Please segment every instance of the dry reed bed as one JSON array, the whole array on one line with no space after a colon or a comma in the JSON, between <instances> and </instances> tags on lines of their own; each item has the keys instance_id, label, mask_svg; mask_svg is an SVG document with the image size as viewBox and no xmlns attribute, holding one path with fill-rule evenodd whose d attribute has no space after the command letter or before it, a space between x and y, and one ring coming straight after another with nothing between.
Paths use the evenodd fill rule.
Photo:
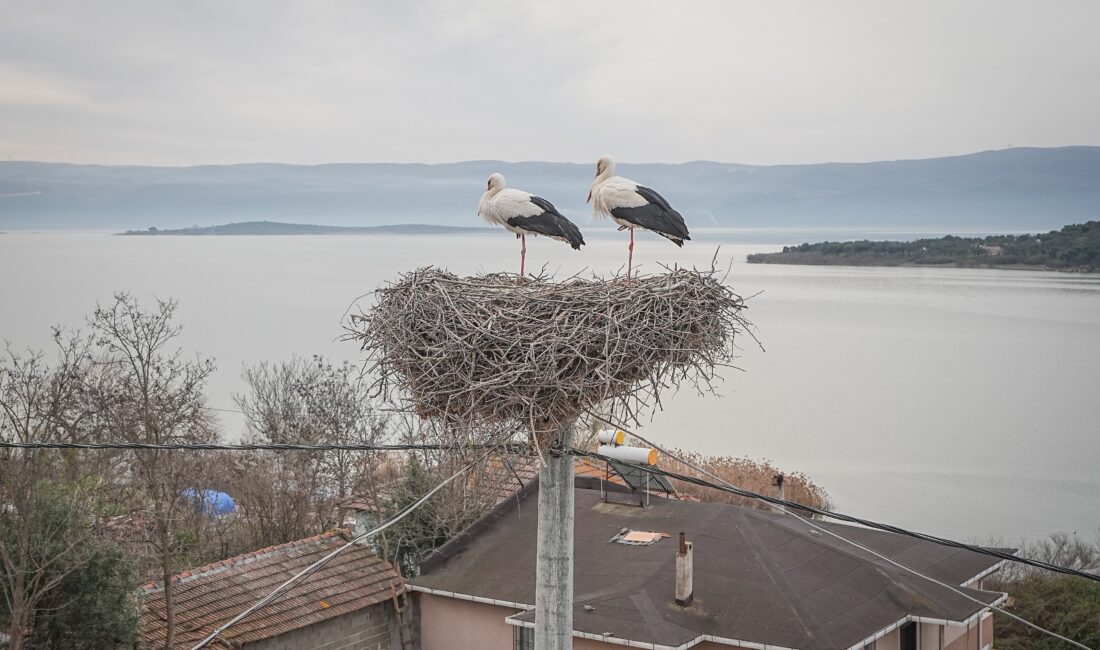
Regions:
<instances>
[{"instance_id":1,"label":"dry reed bed","mask_svg":"<svg viewBox=\"0 0 1100 650\"><path fill-rule=\"evenodd\" d=\"M429 267L403 274L395 282L376 291L376 306L351 318L349 331L367 353L368 371L386 396L396 388L422 417L445 419L450 427L465 428L506 424L527 430L538 438L608 400L635 422L643 408L659 407L662 393L686 382L699 390L711 390L717 368L731 364L735 354L735 338L752 327L742 315L746 303L711 272L677 269L662 274L632 278L588 279L574 277L560 283L540 276L518 285L515 274L494 274L463 278Z\"/></svg>"}]
</instances>

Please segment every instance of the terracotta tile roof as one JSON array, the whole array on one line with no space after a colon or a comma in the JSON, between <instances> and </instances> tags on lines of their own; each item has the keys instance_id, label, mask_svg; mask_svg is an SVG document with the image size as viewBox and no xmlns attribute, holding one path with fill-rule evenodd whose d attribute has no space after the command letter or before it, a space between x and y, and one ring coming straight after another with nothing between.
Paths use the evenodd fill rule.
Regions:
<instances>
[{"instance_id":1,"label":"terracotta tile roof","mask_svg":"<svg viewBox=\"0 0 1100 650\"><path fill-rule=\"evenodd\" d=\"M496 455L489 458L482 474L471 476L470 483L484 498L487 505L496 505L516 495L520 488L538 477L539 469L539 460L537 456ZM611 484L626 488L630 487L623 478L614 473L608 474L606 466L601 462L579 456L574 463L575 476L603 480Z\"/></svg>"},{"instance_id":2,"label":"terracotta tile roof","mask_svg":"<svg viewBox=\"0 0 1100 650\"><path fill-rule=\"evenodd\" d=\"M593 459L579 457L575 459L574 468L575 477L592 477L603 480L609 483L625 487L629 487L622 477L616 474L608 472L604 463Z\"/></svg>"},{"instance_id":3,"label":"terracotta tile roof","mask_svg":"<svg viewBox=\"0 0 1100 650\"><path fill-rule=\"evenodd\" d=\"M347 539L345 531L335 530L316 536L248 553L181 573L172 578L176 625L175 648L190 648L216 628L241 612L298 572L345 543ZM404 583L392 566L378 557L366 545L356 545L342 553L284 597L268 605L226 632L221 638L234 644L248 643L275 636L383 602L404 591ZM150 647L163 647L166 632L163 583L149 583L142 587L143 596L141 624L144 641Z\"/></svg>"},{"instance_id":4,"label":"terracotta tile roof","mask_svg":"<svg viewBox=\"0 0 1100 650\"><path fill-rule=\"evenodd\" d=\"M398 486L394 485L387 485L379 488L377 494L364 494L349 496L340 503L342 507L354 511L366 511L377 513L384 511L384 505L387 501L394 500Z\"/></svg>"},{"instance_id":5,"label":"terracotta tile roof","mask_svg":"<svg viewBox=\"0 0 1100 650\"><path fill-rule=\"evenodd\" d=\"M515 496L523 486L536 478L539 471L539 460L537 456L523 456L511 454L492 455L487 461L483 472L470 474L468 486L486 507L491 507ZM377 495L363 494L350 496L340 504L353 512L367 511L376 513L385 512L384 504L393 498L397 489L395 485L381 487ZM586 458L576 458L575 463L575 476L580 477L589 477L603 480L622 487L629 487L621 477L613 473L609 476L603 463Z\"/></svg>"},{"instance_id":6,"label":"terracotta tile roof","mask_svg":"<svg viewBox=\"0 0 1100 650\"><path fill-rule=\"evenodd\" d=\"M473 497L488 508L513 496L526 484L538 476L539 460L534 456L523 456L511 454L496 454L487 458L483 471L471 473L467 480L467 487ZM395 484L380 488L377 495L365 494L355 495L344 500L341 505L353 511L385 512L387 503L395 497L398 488Z\"/></svg>"},{"instance_id":7,"label":"terracotta tile roof","mask_svg":"<svg viewBox=\"0 0 1100 650\"><path fill-rule=\"evenodd\" d=\"M501 454L492 456L488 459L483 473L471 475L470 483L487 506L492 506L513 496L526 484L538 476L539 468L539 459L533 456Z\"/></svg>"}]
</instances>

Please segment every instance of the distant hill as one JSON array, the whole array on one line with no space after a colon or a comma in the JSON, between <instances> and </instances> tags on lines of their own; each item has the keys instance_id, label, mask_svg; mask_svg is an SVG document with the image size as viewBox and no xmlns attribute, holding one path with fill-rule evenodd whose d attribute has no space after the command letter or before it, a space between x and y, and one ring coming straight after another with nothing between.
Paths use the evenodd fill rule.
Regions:
<instances>
[{"instance_id":1,"label":"distant hill","mask_svg":"<svg viewBox=\"0 0 1100 650\"><path fill-rule=\"evenodd\" d=\"M943 266L973 268L1022 268L1092 272L1100 271L1100 221L1091 221L1083 224L1068 225L1061 229L1042 234L1004 235L981 237L947 237L902 242L894 241L863 241L808 243L785 247L780 252L748 255L747 261L751 263L864 266Z\"/></svg>"},{"instance_id":2,"label":"distant hill","mask_svg":"<svg viewBox=\"0 0 1100 650\"><path fill-rule=\"evenodd\" d=\"M263 220L341 226L368 226L401 223L460 226L480 224L475 211L489 173L500 171L512 185L543 195L584 226L591 211L585 201L595 164L476 161L445 164L334 164L311 166L269 164L181 167L102 166L28 162L0 162L0 229L11 229L188 227ZM760 166L706 162L675 164L621 164L620 172L661 191L693 226L808 228L888 226L951 230L969 228L995 231L1050 228L1100 217L1100 147L1019 148L934 159L860 163Z\"/></svg>"},{"instance_id":3,"label":"distant hill","mask_svg":"<svg viewBox=\"0 0 1100 650\"><path fill-rule=\"evenodd\" d=\"M422 224L409 224L359 227L285 223L266 221L253 221L202 227L198 226L176 229L160 229L153 227L142 230L129 230L119 234L127 236L191 236L258 235L307 235L360 234L409 234L424 235L447 234L467 234L493 230L485 228L445 226Z\"/></svg>"}]
</instances>

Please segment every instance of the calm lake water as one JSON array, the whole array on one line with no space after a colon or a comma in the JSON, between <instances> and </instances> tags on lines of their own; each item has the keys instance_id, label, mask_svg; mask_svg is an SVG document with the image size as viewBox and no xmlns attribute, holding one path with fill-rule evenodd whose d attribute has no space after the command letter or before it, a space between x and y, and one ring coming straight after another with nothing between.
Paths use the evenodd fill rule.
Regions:
<instances>
[{"instance_id":1,"label":"calm lake water","mask_svg":"<svg viewBox=\"0 0 1100 650\"><path fill-rule=\"evenodd\" d=\"M640 235L634 256L644 270L658 271L657 262L708 267L720 242L719 261L734 264L728 281L741 295L757 294L748 310L767 352L745 340L740 372L728 372L719 397L683 393L669 400L641 431L660 442L703 452L768 458L786 471L803 471L827 489L840 510L938 534L983 541L993 536L1013 541L1061 530L1096 538L1100 518L1100 275L978 270L760 266L743 262L746 253L773 250L781 244L805 241L801 233L709 233L679 250L663 240ZM339 341L341 317L352 302L403 270L434 263L461 274L518 269L518 243L503 233L436 237L396 236L237 237L116 237L100 233L0 234L0 337L16 347L47 347L51 324L82 326L83 315L117 291L179 299L183 348L216 358L219 369L209 388L213 406L233 409L231 394L242 389L241 365L316 353L358 360L356 345ZM529 269L551 260L549 270L561 275L587 268L603 273L625 264L626 238L614 233L592 233L582 254L547 239L528 242ZM221 413L229 439L240 434L239 415Z\"/></svg>"}]
</instances>

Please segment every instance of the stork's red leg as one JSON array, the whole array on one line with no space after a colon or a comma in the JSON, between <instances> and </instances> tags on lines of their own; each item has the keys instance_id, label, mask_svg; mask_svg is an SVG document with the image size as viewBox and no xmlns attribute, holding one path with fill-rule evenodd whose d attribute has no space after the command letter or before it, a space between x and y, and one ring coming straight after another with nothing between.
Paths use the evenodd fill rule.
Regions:
<instances>
[{"instance_id":1,"label":"stork's red leg","mask_svg":"<svg viewBox=\"0 0 1100 650\"><path fill-rule=\"evenodd\" d=\"M520 279L521 283L525 274L525 256L526 252L525 235L521 235L521 260Z\"/></svg>"},{"instance_id":2,"label":"stork's red leg","mask_svg":"<svg viewBox=\"0 0 1100 650\"><path fill-rule=\"evenodd\" d=\"M630 241L629 245L628 268L627 279L629 280L631 276L632 265L632 261L634 246L634 229L630 227Z\"/></svg>"}]
</instances>

